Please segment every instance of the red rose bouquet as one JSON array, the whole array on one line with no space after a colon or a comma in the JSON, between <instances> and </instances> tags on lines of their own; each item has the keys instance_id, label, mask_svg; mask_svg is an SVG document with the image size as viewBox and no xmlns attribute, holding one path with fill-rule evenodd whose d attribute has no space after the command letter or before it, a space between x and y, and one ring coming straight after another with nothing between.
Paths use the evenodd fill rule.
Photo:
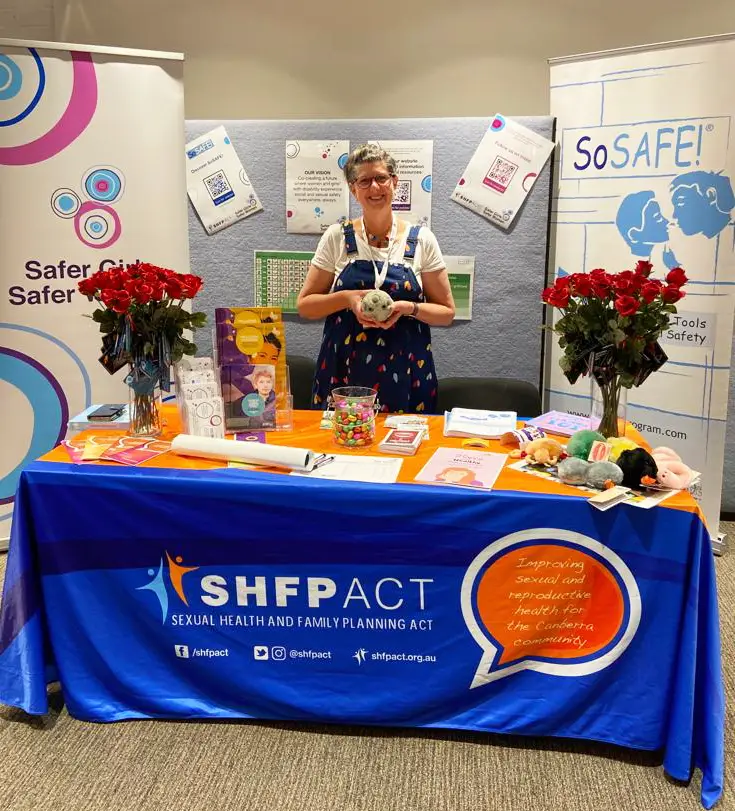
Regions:
<instances>
[{"instance_id":1,"label":"red rose bouquet","mask_svg":"<svg viewBox=\"0 0 735 811\"><path fill-rule=\"evenodd\" d=\"M202 279L196 275L178 273L146 263L138 263L127 268L117 267L99 271L78 283L79 292L101 305L91 315L103 334L101 363L112 375L127 364L131 369L126 380L131 390L131 433L148 434L157 433L158 413L155 407L155 392L157 388L168 391L170 387L170 366L186 355L194 355L197 346L183 336L184 331L205 326L206 316L201 312L190 312L183 307L184 301L194 298L202 287Z\"/></svg>"},{"instance_id":2,"label":"red rose bouquet","mask_svg":"<svg viewBox=\"0 0 735 811\"><path fill-rule=\"evenodd\" d=\"M617 412L621 389L638 386L653 372L666 363L667 357L658 343L659 336L669 327L671 315L677 312L676 304L685 294L682 288L688 280L682 268L672 269L663 281L651 278L652 264L641 260L634 269L612 274L600 269L558 277L554 285L543 290L542 301L560 310L562 315L550 328L559 335L559 345L563 352L559 366L572 384L582 375L591 375L599 386L603 404L603 416L599 429L605 436L617 436Z\"/></svg>"}]
</instances>

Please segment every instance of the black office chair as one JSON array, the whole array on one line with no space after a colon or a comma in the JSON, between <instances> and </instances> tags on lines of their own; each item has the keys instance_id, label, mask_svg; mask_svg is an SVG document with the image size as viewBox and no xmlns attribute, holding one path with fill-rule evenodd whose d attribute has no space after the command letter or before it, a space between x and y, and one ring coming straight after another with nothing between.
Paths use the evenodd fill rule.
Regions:
<instances>
[{"instance_id":1,"label":"black office chair","mask_svg":"<svg viewBox=\"0 0 735 811\"><path fill-rule=\"evenodd\" d=\"M519 417L535 417L542 413L541 399L538 389L532 384L526 381L509 378L447 378L439 380L438 403L437 411L441 414L456 407L490 410L506 410L515 411Z\"/></svg>"},{"instance_id":2,"label":"black office chair","mask_svg":"<svg viewBox=\"0 0 735 811\"><path fill-rule=\"evenodd\" d=\"M291 391L293 398L293 408L298 410L311 409L312 389L316 364L312 358L304 356L288 354L286 362L289 368Z\"/></svg>"}]
</instances>

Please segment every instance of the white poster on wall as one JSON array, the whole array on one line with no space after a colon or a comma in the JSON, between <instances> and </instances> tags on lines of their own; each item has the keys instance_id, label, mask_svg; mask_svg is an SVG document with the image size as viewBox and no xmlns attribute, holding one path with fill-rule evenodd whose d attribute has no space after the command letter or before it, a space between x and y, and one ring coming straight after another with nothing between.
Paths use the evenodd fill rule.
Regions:
<instances>
[{"instance_id":1,"label":"white poster on wall","mask_svg":"<svg viewBox=\"0 0 735 811\"><path fill-rule=\"evenodd\" d=\"M311 234L321 234L334 222L343 222L349 217L349 191L342 171L348 157L349 141L292 140L286 143L286 220L288 233Z\"/></svg>"},{"instance_id":2,"label":"white poster on wall","mask_svg":"<svg viewBox=\"0 0 735 811\"><path fill-rule=\"evenodd\" d=\"M371 142L383 149L396 160L398 181L394 194L392 209L402 218L413 224L431 226L433 140L382 140Z\"/></svg>"},{"instance_id":3,"label":"white poster on wall","mask_svg":"<svg viewBox=\"0 0 735 811\"><path fill-rule=\"evenodd\" d=\"M73 50L0 39L0 282L0 539L8 536L15 491L22 468L65 437L68 420L92 403L127 402L123 371L111 377L99 362L102 335L89 317L95 306L77 292L77 283L97 270L143 260L185 273L189 271L185 174L181 157L184 148L183 57L126 51L119 59L111 49Z\"/></svg>"},{"instance_id":4,"label":"white poster on wall","mask_svg":"<svg viewBox=\"0 0 735 811\"><path fill-rule=\"evenodd\" d=\"M735 230L733 226L735 154L731 142L735 87L722 80L723 66L735 67L735 40L718 39L554 61L551 68L551 113L557 117L560 140L558 179L552 224L555 230L555 275L601 268L614 272L633 267L640 258L654 263L653 277L663 278L670 269L681 265L690 279L670 328L660 342L670 360L641 386L628 392L628 416L652 446L672 446L689 465L702 473L702 503L711 535L718 529L730 370L735 280ZM572 387L559 369L559 348L552 338L547 375L547 402L551 409L589 413L589 383L586 377Z\"/></svg>"},{"instance_id":5,"label":"white poster on wall","mask_svg":"<svg viewBox=\"0 0 735 811\"><path fill-rule=\"evenodd\" d=\"M511 225L553 149L554 143L513 120L497 114L493 119L452 194L451 199L505 229Z\"/></svg>"},{"instance_id":6,"label":"white poster on wall","mask_svg":"<svg viewBox=\"0 0 735 811\"><path fill-rule=\"evenodd\" d=\"M455 321L472 319L472 310L474 291L475 256L454 256L444 255L446 269L455 304Z\"/></svg>"},{"instance_id":7,"label":"white poster on wall","mask_svg":"<svg viewBox=\"0 0 735 811\"><path fill-rule=\"evenodd\" d=\"M224 127L220 126L186 144L187 191L190 199L207 233L213 234L262 210L262 205Z\"/></svg>"}]
</instances>

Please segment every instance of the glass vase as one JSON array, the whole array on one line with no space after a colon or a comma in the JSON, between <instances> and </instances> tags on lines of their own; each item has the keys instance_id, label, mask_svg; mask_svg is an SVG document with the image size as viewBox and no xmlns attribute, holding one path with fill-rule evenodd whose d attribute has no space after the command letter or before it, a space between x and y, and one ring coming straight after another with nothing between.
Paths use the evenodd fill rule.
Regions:
<instances>
[{"instance_id":1,"label":"glass vase","mask_svg":"<svg viewBox=\"0 0 735 811\"><path fill-rule=\"evenodd\" d=\"M591 375L590 427L600 433L606 438L625 436L627 420L627 388L622 387L618 376L614 376L608 383L600 384Z\"/></svg>"},{"instance_id":2,"label":"glass vase","mask_svg":"<svg viewBox=\"0 0 735 811\"><path fill-rule=\"evenodd\" d=\"M126 379L129 395L129 425L128 434L132 436L145 437L154 437L160 435L162 430L160 413L161 399L161 393L157 363L141 359L131 364L129 374Z\"/></svg>"}]
</instances>

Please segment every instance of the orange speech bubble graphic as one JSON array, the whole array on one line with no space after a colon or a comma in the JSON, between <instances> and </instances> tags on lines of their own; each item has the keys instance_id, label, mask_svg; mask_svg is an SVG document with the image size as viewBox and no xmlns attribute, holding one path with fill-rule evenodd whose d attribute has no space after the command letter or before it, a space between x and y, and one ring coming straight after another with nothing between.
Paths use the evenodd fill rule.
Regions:
<instances>
[{"instance_id":1,"label":"orange speech bubble graphic","mask_svg":"<svg viewBox=\"0 0 735 811\"><path fill-rule=\"evenodd\" d=\"M593 654L605 648L617 635L624 617L624 601L620 587L608 567L582 550L551 544L539 544L512 549L492 563L480 580L477 593L477 610L483 625L503 649L497 664L505 664L528 656L562 659L575 659Z\"/></svg>"},{"instance_id":2,"label":"orange speech bubble graphic","mask_svg":"<svg viewBox=\"0 0 735 811\"><path fill-rule=\"evenodd\" d=\"M504 535L481 550L468 567L463 580L461 594L462 613L470 633L483 652L469 688L475 688L526 669L555 676L573 677L597 672L609 666L627 649L639 626L641 617L641 597L635 578L625 562L611 549L595 539L574 531L556 528L535 528Z\"/></svg>"}]
</instances>

